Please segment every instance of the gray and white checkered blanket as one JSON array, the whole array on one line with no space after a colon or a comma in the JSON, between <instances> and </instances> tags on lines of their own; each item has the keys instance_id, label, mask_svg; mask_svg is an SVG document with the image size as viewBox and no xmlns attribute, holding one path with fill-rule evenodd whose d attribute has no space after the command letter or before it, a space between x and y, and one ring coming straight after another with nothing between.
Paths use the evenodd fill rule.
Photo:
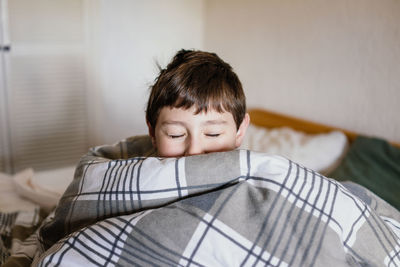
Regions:
<instances>
[{"instance_id":1,"label":"gray and white checkered blanket","mask_svg":"<svg viewBox=\"0 0 400 267\"><path fill-rule=\"evenodd\" d=\"M73 181L62 198L52 218L42 226L39 232L41 248L32 265L45 266L262 266L400 266L400 217L399 212L367 190L354 184L344 185L297 164L285 158L246 150L239 150L178 158L138 157L132 149L130 139L115 146L97 148L81 159Z\"/></svg>"}]
</instances>

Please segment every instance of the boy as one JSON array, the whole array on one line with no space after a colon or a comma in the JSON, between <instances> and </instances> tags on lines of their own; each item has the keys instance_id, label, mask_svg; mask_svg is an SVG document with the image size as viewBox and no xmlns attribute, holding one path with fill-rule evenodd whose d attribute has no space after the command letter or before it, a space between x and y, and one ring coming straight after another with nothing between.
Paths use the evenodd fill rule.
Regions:
<instances>
[{"instance_id":1,"label":"boy","mask_svg":"<svg viewBox=\"0 0 400 267\"><path fill-rule=\"evenodd\" d=\"M241 83L229 64L220 59L216 54L201 51L185 50L179 50L165 69L161 70L151 89L146 111L146 120L150 136L132 136L114 145L105 145L93 148L89 152L88 156L103 157L109 159L125 159L142 156L177 157L213 152L233 150L241 145L247 129L250 119L246 111L245 97Z\"/></svg>"},{"instance_id":2,"label":"boy","mask_svg":"<svg viewBox=\"0 0 400 267\"><path fill-rule=\"evenodd\" d=\"M229 64L220 59L216 54L201 51L181 50L175 56L165 69L161 70L151 90L146 112L146 119L153 146L157 151L157 155L161 157L178 157L213 152L232 150L240 146L250 121L249 116L246 112L245 96L240 81Z\"/></svg>"}]
</instances>

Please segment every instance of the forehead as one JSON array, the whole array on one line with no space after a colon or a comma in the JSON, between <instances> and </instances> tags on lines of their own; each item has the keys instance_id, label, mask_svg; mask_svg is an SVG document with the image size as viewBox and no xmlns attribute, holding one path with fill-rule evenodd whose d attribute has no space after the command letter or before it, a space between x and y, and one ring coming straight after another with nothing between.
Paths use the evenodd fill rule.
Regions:
<instances>
[{"instance_id":1,"label":"forehead","mask_svg":"<svg viewBox=\"0 0 400 267\"><path fill-rule=\"evenodd\" d=\"M218 124L235 125L233 115L229 112L219 112L213 109L211 109L206 112L204 111L196 114L196 108L194 106L188 109L169 107L163 107L160 112L157 122L157 124L168 124L181 123L190 125L191 124L201 123L204 124Z\"/></svg>"}]
</instances>

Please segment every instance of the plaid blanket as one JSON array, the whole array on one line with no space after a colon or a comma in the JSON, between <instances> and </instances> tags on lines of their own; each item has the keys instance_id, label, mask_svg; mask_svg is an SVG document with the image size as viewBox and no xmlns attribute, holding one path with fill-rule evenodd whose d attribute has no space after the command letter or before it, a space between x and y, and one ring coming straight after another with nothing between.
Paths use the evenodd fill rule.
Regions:
<instances>
[{"instance_id":1,"label":"plaid blanket","mask_svg":"<svg viewBox=\"0 0 400 267\"><path fill-rule=\"evenodd\" d=\"M34 210L14 212L0 212L0 266L30 266L35 255L38 252L37 247L38 236L37 230L40 225L48 214L48 212L41 210L38 205Z\"/></svg>"},{"instance_id":2,"label":"plaid blanket","mask_svg":"<svg viewBox=\"0 0 400 267\"><path fill-rule=\"evenodd\" d=\"M400 266L400 216L398 211L362 187L354 184L341 184L282 157L244 150L239 150L178 158L139 157L132 149L135 139L127 140L115 146L95 148L79 162L73 181L60 201L53 216L39 228L38 236L40 243L32 266L240 266Z\"/></svg>"}]
</instances>

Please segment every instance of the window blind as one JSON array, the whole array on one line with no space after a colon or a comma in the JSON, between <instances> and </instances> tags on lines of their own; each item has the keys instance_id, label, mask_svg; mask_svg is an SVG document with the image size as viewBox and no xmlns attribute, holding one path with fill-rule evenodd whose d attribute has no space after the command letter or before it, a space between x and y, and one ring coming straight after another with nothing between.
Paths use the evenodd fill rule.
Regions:
<instances>
[{"instance_id":1,"label":"window blind","mask_svg":"<svg viewBox=\"0 0 400 267\"><path fill-rule=\"evenodd\" d=\"M87 134L86 127L87 123L84 70L83 56L78 53L68 54L64 53L53 55L13 55L10 60L10 80L9 85L11 89L9 102L11 120L11 133L13 164L17 170L29 167L42 169L71 164L75 163L87 149Z\"/></svg>"},{"instance_id":2,"label":"window blind","mask_svg":"<svg viewBox=\"0 0 400 267\"><path fill-rule=\"evenodd\" d=\"M35 170L39 170L60 167L67 165L76 164L79 159L88 150L85 68L83 10L83 1L60 0L56 1L42 0L13 0L8 2L9 10L9 27L11 46L7 67L7 103L10 128L10 156L14 172L30 167Z\"/></svg>"}]
</instances>

